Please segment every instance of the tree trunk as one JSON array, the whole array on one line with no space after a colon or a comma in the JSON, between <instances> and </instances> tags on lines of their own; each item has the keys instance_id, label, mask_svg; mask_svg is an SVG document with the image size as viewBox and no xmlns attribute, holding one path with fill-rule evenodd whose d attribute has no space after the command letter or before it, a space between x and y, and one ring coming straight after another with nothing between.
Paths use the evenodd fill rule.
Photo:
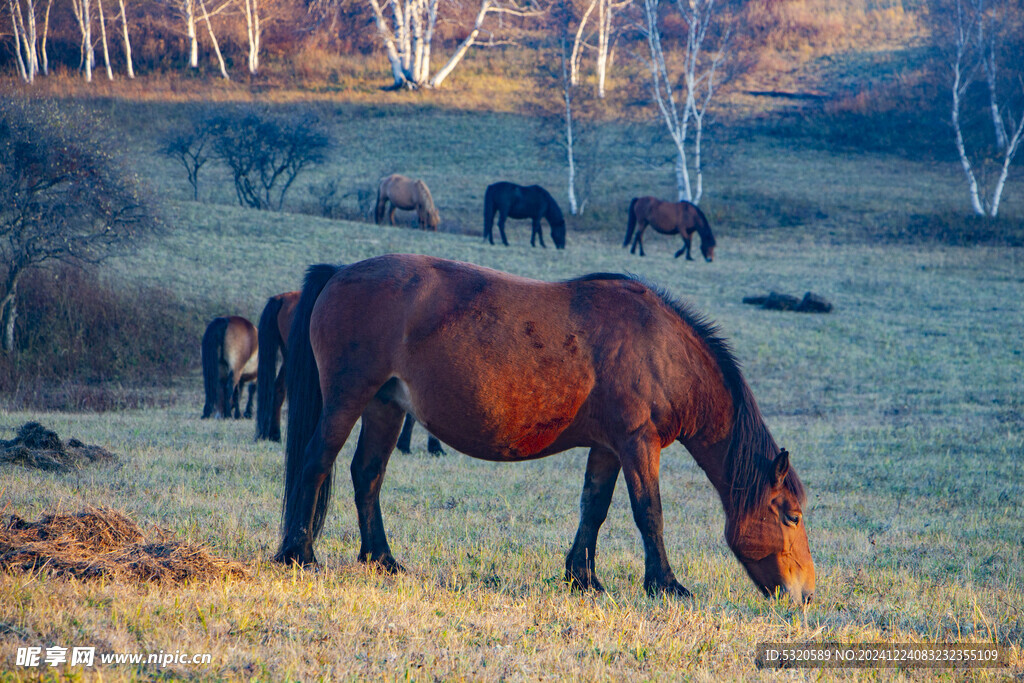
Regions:
<instances>
[{"instance_id":1,"label":"tree trunk","mask_svg":"<svg viewBox=\"0 0 1024 683\"><path fill-rule=\"evenodd\" d=\"M19 72L23 80L27 83L31 83L29 73L22 55L22 46L21 37L18 25L14 4L15 0L9 0L15 46L16 60L19 68Z\"/></svg>"},{"instance_id":2,"label":"tree trunk","mask_svg":"<svg viewBox=\"0 0 1024 683\"><path fill-rule=\"evenodd\" d=\"M570 212L574 216L578 214L578 204L575 189L576 173L574 151L573 112L572 108L573 86L571 71L567 68L566 49L566 41L563 36L561 48L561 62L563 98L565 106L564 113L566 149L567 161L567 190ZM572 55L570 52L569 60L571 68Z\"/></svg>"},{"instance_id":3,"label":"tree trunk","mask_svg":"<svg viewBox=\"0 0 1024 683\"><path fill-rule=\"evenodd\" d=\"M199 0L200 8L203 12L203 16L218 62L222 77L226 80L230 80L228 75L223 57L217 40L213 30L208 11L206 8L204 0Z\"/></svg>"},{"instance_id":4,"label":"tree trunk","mask_svg":"<svg viewBox=\"0 0 1024 683\"><path fill-rule=\"evenodd\" d=\"M49 23L49 18L53 0L47 0L47 5L44 17L44 22L43 31L41 39L41 46L40 50L41 54L41 65L43 75L48 75L48 62L47 43Z\"/></svg>"},{"instance_id":5,"label":"tree trunk","mask_svg":"<svg viewBox=\"0 0 1024 683\"><path fill-rule=\"evenodd\" d=\"M105 27L105 18L102 0L97 0L99 24L101 31L101 41L103 52L105 67L108 76L108 80L113 80L112 67L111 67L107 37Z\"/></svg>"},{"instance_id":6,"label":"tree trunk","mask_svg":"<svg viewBox=\"0 0 1024 683\"><path fill-rule=\"evenodd\" d=\"M445 65L433 76L429 82L430 87L438 87L458 64L475 41L480 31L483 22L492 5L492 0L482 0L479 11L476 17L473 28L469 35L460 43L455 52Z\"/></svg>"},{"instance_id":7,"label":"tree trunk","mask_svg":"<svg viewBox=\"0 0 1024 683\"><path fill-rule=\"evenodd\" d=\"M133 65L133 60L126 12L126 8L124 0L119 0L119 5L120 9L123 33L123 39L126 61L127 74L130 79L134 79L135 75Z\"/></svg>"},{"instance_id":8,"label":"tree trunk","mask_svg":"<svg viewBox=\"0 0 1024 683\"><path fill-rule=\"evenodd\" d=\"M189 43L189 66L194 69L198 67L198 48L197 33L195 23L195 4L194 0L183 0L182 6L186 24L186 31Z\"/></svg>"},{"instance_id":9,"label":"tree trunk","mask_svg":"<svg viewBox=\"0 0 1024 683\"><path fill-rule=\"evenodd\" d=\"M601 0L591 0L590 4L585 11L581 19L574 38L570 62L569 76L571 85L576 86L579 82L579 68L584 31L590 16L597 5Z\"/></svg>"},{"instance_id":10,"label":"tree trunk","mask_svg":"<svg viewBox=\"0 0 1024 683\"><path fill-rule=\"evenodd\" d=\"M12 265L8 275L4 297L0 302L0 330L2 334L2 351L8 354L12 353L14 348L14 333L15 321L17 316L16 301L17 285L23 270L18 267Z\"/></svg>"}]
</instances>

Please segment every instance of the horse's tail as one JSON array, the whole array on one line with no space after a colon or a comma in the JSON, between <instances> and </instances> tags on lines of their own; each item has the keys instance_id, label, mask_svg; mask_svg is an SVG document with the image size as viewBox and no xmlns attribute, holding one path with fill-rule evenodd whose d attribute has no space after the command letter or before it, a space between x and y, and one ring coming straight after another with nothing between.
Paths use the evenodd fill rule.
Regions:
<instances>
[{"instance_id":1,"label":"horse's tail","mask_svg":"<svg viewBox=\"0 0 1024 683\"><path fill-rule=\"evenodd\" d=\"M630 203L628 211L628 219L626 235L622 246L625 247L629 245L629 243L633 236L637 221L635 211L635 206L639 198L633 198Z\"/></svg>"},{"instance_id":2,"label":"horse's tail","mask_svg":"<svg viewBox=\"0 0 1024 683\"><path fill-rule=\"evenodd\" d=\"M379 224L383 217L384 213L384 201L382 201L385 190L384 191L385 182L388 177L383 177L378 182L377 198L374 213L375 223Z\"/></svg>"},{"instance_id":3,"label":"horse's tail","mask_svg":"<svg viewBox=\"0 0 1024 683\"><path fill-rule=\"evenodd\" d=\"M318 424L322 410L319 375L310 340L309 327L312 310L317 299L330 278L339 270L340 266L321 264L309 267L288 336L288 360L286 364L286 389L289 403L285 457L285 480L283 504L283 530L291 529L293 520L298 511L293 508L300 497L292 494L292 489L299 484L305 463L305 450ZM311 539L315 539L322 530L328 506L333 476L333 469L320 488L310 529Z\"/></svg>"},{"instance_id":4,"label":"horse's tail","mask_svg":"<svg viewBox=\"0 0 1024 683\"><path fill-rule=\"evenodd\" d=\"M276 379L278 350L283 347L278 324L278 315L282 306L282 301L280 297L275 296L268 299L258 323L258 344L256 426L255 440L270 440L276 405Z\"/></svg>"},{"instance_id":5,"label":"horse's tail","mask_svg":"<svg viewBox=\"0 0 1024 683\"><path fill-rule=\"evenodd\" d=\"M218 395L223 389L219 374L223 343L229 319L223 317L219 317L212 320L204 333L201 344L201 358L205 398L203 417L208 417L217 411L222 402L218 400Z\"/></svg>"},{"instance_id":6,"label":"horse's tail","mask_svg":"<svg viewBox=\"0 0 1024 683\"><path fill-rule=\"evenodd\" d=\"M494 217L496 209L495 204L495 193L493 186L489 186L485 192L484 205L484 219L483 234L485 239L492 236Z\"/></svg>"}]
</instances>

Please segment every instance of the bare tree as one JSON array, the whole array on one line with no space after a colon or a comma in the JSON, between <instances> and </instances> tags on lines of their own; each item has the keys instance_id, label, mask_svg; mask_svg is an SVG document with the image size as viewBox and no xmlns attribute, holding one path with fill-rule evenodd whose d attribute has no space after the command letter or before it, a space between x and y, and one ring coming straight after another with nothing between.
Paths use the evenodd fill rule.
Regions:
<instances>
[{"instance_id":1,"label":"bare tree","mask_svg":"<svg viewBox=\"0 0 1024 683\"><path fill-rule=\"evenodd\" d=\"M1006 31L1016 25L1020 28L1020 15L1010 15L1012 7L1008 2L977 0L953 0L951 9L947 29L951 35L952 48L951 119L954 131L954 139L960 162L967 181L973 212L980 216L997 216L1009 169L1024 136L1024 65L1021 61L1019 35L1014 49L1006 50L1006 42L1012 42ZM1003 101L999 95L999 74L1002 67L1009 67L1008 78L1001 79L1013 89ZM986 110L985 116L973 116L965 123L965 109ZM985 182L990 167L997 169L994 182ZM1008 63L1000 64L1000 56L1009 56ZM991 136L980 133L979 128L990 130Z\"/></svg>"},{"instance_id":2,"label":"bare tree","mask_svg":"<svg viewBox=\"0 0 1024 683\"><path fill-rule=\"evenodd\" d=\"M652 95L676 149L675 165L678 199L698 204L703 194L702 149L704 120L717 85L715 78L729 46L730 29L717 25L719 7L714 0L676 0L675 4L685 25L685 31L680 58L680 75L674 79L670 73L660 29L660 0L644 0L645 23L642 29L647 40L649 56L646 61L651 75L650 83ZM708 44L712 38L717 38L717 46ZM719 30L718 35L713 31L713 27Z\"/></svg>"},{"instance_id":3,"label":"bare tree","mask_svg":"<svg viewBox=\"0 0 1024 683\"><path fill-rule=\"evenodd\" d=\"M32 83L41 70L40 47L40 37L37 31L37 22L35 0L9 0L8 7L11 17L16 61L19 68L19 74L25 82ZM48 25L49 4L47 6L44 27ZM45 56L45 29L43 39L43 53Z\"/></svg>"},{"instance_id":4,"label":"bare tree","mask_svg":"<svg viewBox=\"0 0 1024 683\"><path fill-rule=\"evenodd\" d=\"M574 37L571 61L571 77L573 86L579 84L580 65L584 48L591 48L590 42L596 32L597 42L595 64L598 97L604 98L606 93L606 83L611 51L617 32L614 18L624 9L632 5L632 0L621 0L617 2L610 0L590 0L581 18ZM597 9L596 30L588 33L586 29L592 15Z\"/></svg>"},{"instance_id":5,"label":"bare tree","mask_svg":"<svg viewBox=\"0 0 1024 683\"><path fill-rule=\"evenodd\" d=\"M392 88L397 89L402 88L439 87L477 40L487 16L496 15L534 16L540 13L535 8L515 4L515 0L481 0L472 28L443 66L431 76L431 52L434 35L439 16L441 0L384 0L370 0L380 38L384 44L394 80Z\"/></svg>"},{"instance_id":6,"label":"bare tree","mask_svg":"<svg viewBox=\"0 0 1024 683\"><path fill-rule=\"evenodd\" d=\"M177 161L185 168L188 180L193 192L193 200L198 201L199 197L198 185L199 181L199 174L202 168L210 159L210 144L213 133L213 127L208 117L197 120L191 131L172 135L165 142L160 151L165 155Z\"/></svg>"},{"instance_id":7,"label":"bare tree","mask_svg":"<svg viewBox=\"0 0 1024 683\"><path fill-rule=\"evenodd\" d=\"M101 34L101 42L103 53L106 72L109 80L113 80L113 75L109 52L106 30L106 24L102 0L97 0L98 18Z\"/></svg>"},{"instance_id":8,"label":"bare tree","mask_svg":"<svg viewBox=\"0 0 1024 683\"><path fill-rule=\"evenodd\" d=\"M0 299L0 347L7 353L13 352L18 283L26 271L52 261L86 264L99 262L158 228L146 196L131 174L122 171L82 117L74 117L52 105L5 100L0 102L0 253L6 267Z\"/></svg>"},{"instance_id":9,"label":"bare tree","mask_svg":"<svg viewBox=\"0 0 1024 683\"><path fill-rule=\"evenodd\" d=\"M308 167L321 163L330 140L317 120L309 117L273 117L250 109L240 116L218 116L209 122L214 154L231 170L239 205L260 209L281 209L286 194L299 174Z\"/></svg>"}]
</instances>

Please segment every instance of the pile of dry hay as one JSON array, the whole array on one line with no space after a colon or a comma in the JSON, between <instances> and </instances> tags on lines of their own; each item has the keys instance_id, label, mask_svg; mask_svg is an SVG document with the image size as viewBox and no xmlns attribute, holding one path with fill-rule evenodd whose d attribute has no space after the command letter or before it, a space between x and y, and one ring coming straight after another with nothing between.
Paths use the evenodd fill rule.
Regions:
<instances>
[{"instance_id":1,"label":"pile of dry hay","mask_svg":"<svg viewBox=\"0 0 1024 683\"><path fill-rule=\"evenodd\" d=\"M28 522L13 514L0 528L0 569L44 570L58 575L82 578L104 577L137 581L153 581L171 583L212 579L227 575L244 577L247 573L239 563L211 556L204 548L176 540L171 532L156 527L152 538L148 538L136 524L123 515L113 510L90 507L78 513L45 515L37 522Z\"/></svg>"},{"instance_id":2,"label":"pile of dry hay","mask_svg":"<svg viewBox=\"0 0 1024 683\"><path fill-rule=\"evenodd\" d=\"M117 463L117 456L98 446L84 444L76 439L71 439L64 443L54 431L50 430L35 422L27 422L19 428L15 440L0 440L0 463L11 463L51 471L69 471L93 463Z\"/></svg>"}]
</instances>

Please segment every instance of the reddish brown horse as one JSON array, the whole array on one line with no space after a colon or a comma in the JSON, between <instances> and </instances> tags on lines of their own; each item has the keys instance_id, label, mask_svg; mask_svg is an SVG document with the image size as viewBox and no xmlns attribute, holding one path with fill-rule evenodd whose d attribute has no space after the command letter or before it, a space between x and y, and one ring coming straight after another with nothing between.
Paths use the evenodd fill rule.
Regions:
<instances>
[{"instance_id":1,"label":"reddish brown horse","mask_svg":"<svg viewBox=\"0 0 1024 683\"><path fill-rule=\"evenodd\" d=\"M623 244L623 248L633 241L630 253L635 253L639 245L640 255L644 256L642 237L644 231L649 224L658 232L667 235L680 234L685 244L675 254L675 258L685 254L687 260L693 260L691 256L691 245L692 235L695 230L701 237L701 252L707 263L713 260L716 241L704 213L696 206L686 201L674 202L665 202L649 196L633 198L629 206L627 231Z\"/></svg>"},{"instance_id":2,"label":"reddish brown horse","mask_svg":"<svg viewBox=\"0 0 1024 683\"><path fill-rule=\"evenodd\" d=\"M202 339L201 349L205 396L205 402L202 417L207 418L219 413L226 418L232 415L237 419L242 417L239 407L240 395L246 384L255 381L258 350L257 331L250 321L240 316L215 317L209 324ZM250 384L248 402L244 415L247 419L252 416L253 395L256 387Z\"/></svg>"},{"instance_id":3,"label":"reddish brown horse","mask_svg":"<svg viewBox=\"0 0 1024 683\"><path fill-rule=\"evenodd\" d=\"M575 587L602 590L594 569L596 540L621 469L644 545L646 591L690 595L673 574L664 548L658 468L662 449L677 439L689 450L717 490L726 513L726 541L757 586L767 595L784 589L798 602L809 601L814 591L814 570L802 515L803 489L785 450L778 449L727 344L707 322L665 294L632 277L601 273L557 283L535 281L476 266L424 256L388 255L345 266L310 267L292 330L288 369L289 413L282 540L276 561L315 564L313 545L326 519L334 460L360 416L362 428L351 466L361 538L360 559L392 572L400 569L387 543L378 495L405 413L410 413L444 441L470 456L493 461L523 461L581 446L589 447L578 532L566 560L566 580Z\"/></svg>"},{"instance_id":4,"label":"reddish brown horse","mask_svg":"<svg viewBox=\"0 0 1024 683\"><path fill-rule=\"evenodd\" d=\"M285 365L287 358L287 340L295 309L301 292L293 291L272 296L267 300L258 324L258 341L260 349L257 372L256 439L280 441L280 419L282 406L285 398ZM281 358L280 371L277 364L279 354Z\"/></svg>"},{"instance_id":5,"label":"reddish brown horse","mask_svg":"<svg viewBox=\"0 0 1024 683\"><path fill-rule=\"evenodd\" d=\"M272 296L268 299L260 318L258 326L259 354L257 373L256 416L256 440L267 440L280 441L280 420L282 407L286 396L285 384L288 337L301 292L295 291ZM411 453L411 440L415 419L408 414L397 446L402 453ZM428 434L428 452L434 455L443 455L444 451L437 438ZM279 353L281 360L280 370L277 363Z\"/></svg>"}]
</instances>

